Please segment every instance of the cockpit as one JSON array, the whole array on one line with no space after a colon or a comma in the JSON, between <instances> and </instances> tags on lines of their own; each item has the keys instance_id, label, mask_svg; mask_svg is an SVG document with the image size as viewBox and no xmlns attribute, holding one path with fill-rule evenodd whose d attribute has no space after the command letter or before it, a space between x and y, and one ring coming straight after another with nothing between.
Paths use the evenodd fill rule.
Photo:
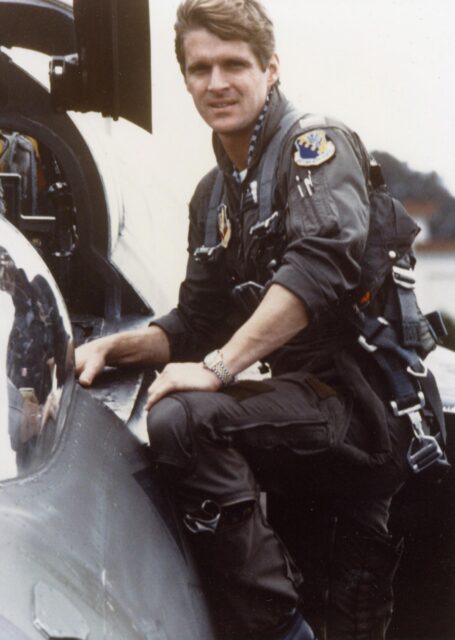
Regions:
<instances>
[{"instance_id":1,"label":"cockpit","mask_svg":"<svg viewBox=\"0 0 455 640\"><path fill-rule=\"evenodd\" d=\"M71 335L71 326L61 296L51 275L40 258L16 229L5 220L0 218L0 456L0 480L10 479L33 473L49 461L61 435L64 413L74 385L73 343Z\"/></svg>"},{"instance_id":2,"label":"cockpit","mask_svg":"<svg viewBox=\"0 0 455 640\"><path fill-rule=\"evenodd\" d=\"M0 179L3 186L6 211L9 219L29 240L49 265L63 294L74 289L75 274L72 266L78 243L75 208L71 189L62 166L54 153L36 138L18 131L0 130Z\"/></svg>"}]
</instances>

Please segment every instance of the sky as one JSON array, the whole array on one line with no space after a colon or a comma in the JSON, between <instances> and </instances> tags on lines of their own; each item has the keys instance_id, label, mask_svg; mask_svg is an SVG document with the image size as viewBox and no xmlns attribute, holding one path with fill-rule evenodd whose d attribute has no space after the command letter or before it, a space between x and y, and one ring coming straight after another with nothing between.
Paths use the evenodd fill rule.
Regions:
<instances>
[{"instance_id":1,"label":"sky","mask_svg":"<svg viewBox=\"0 0 455 640\"><path fill-rule=\"evenodd\" d=\"M360 134L368 148L388 151L417 170L439 172L447 188L455 194L455 163L453 158L455 145L455 84L453 30L455 22L455 1L447 0L314 0L263 0L274 22L281 65L282 90L303 112L316 112L341 119ZM193 180L213 164L209 133L193 109L183 84L173 51L173 23L178 0L151 0L153 97L155 134L168 130L169 123L173 122L172 153L182 159L191 153L191 168L185 171Z\"/></svg>"}]
</instances>

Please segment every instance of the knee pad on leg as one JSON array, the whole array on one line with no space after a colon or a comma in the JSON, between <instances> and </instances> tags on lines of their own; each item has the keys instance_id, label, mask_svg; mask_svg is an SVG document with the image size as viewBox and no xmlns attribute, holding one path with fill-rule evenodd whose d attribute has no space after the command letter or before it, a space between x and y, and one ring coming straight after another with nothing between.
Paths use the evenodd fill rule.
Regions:
<instances>
[{"instance_id":1,"label":"knee pad on leg","mask_svg":"<svg viewBox=\"0 0 455 640\"><path fill-rule=\"evenodd\" d=\"M193 466L193 446L187 413L183 404L173 397L165 397L153 406L147 417L147 428L150 444L150 450L156 462L160 464L174 467L183 471L190 471Z\"/></svg>"}]
</instances>

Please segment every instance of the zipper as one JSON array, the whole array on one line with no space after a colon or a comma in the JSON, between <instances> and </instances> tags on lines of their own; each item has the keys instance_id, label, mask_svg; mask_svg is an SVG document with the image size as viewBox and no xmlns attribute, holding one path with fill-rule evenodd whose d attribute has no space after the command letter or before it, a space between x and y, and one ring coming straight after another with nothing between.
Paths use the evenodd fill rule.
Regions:
<instances>
[{"instance_id":1,"label":"zipper","mask_svg":"<svg viewBox=\"0 0 455 640\"><path fill-rule=\"evenodd\" d=\"M239 431L239 426L242 426L242 431L248 430L253 428L271 426L278 429L284 426L309 425L317 427L324 426L328 423L328 419L324 417L319 413L302 418L298 418L294 415L290 417L280 415L274 423L270 418L270 414L262 416L255 416L257 421L243 425L242 424L244 418L230 421L232 426L223 427L222 432Z\"/></svg>"}]
</instances>

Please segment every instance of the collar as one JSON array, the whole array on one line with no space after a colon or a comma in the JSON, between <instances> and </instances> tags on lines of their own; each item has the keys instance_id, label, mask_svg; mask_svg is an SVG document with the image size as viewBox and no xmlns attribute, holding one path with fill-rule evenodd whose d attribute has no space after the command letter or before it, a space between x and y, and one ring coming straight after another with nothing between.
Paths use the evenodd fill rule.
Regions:
<instances>
[{"instance_id":1,"label":"collar","mask_svg":"<svg viewBox=\"0 0 455 640\"><path fill-rule=\"evenodd\" d=\"M248 153L248 165L247 170L256 165L268 143L275 133L284 114L292 108L290 103L281 92L278 86L275 85L269 94L266 102L253 131L250 141ZM236 170L226 153L219 138L216 133L213 133L212 140L214 150L218 165L222 169L224 173L232 176Z\"/></svg>"},{"instance_id":2,"label":"collar","mask_svg":"<svg viewBox=\"0 0 455 640\"><path fill-rule=\"evenodd\" d=\"M249 143L247 159L247 165L246 169L241 171L234 167L233 172L233 176L237 183L240 185L245 178L251 163L260 134L268 109L273 89L271 89L267 95L265 103L253 129Z\"/></svg>"}]
</instances>

